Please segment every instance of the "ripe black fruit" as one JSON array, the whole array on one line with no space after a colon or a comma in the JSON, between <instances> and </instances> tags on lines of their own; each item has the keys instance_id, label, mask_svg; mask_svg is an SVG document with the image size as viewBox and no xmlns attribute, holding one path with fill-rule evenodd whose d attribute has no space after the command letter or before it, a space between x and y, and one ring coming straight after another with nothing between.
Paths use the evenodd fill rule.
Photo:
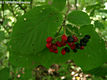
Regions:
<instances>
[{"instance_id":1,"label":"ripe black fruit","mask_svg":"<svg viewBox=\"0 0 107 80\"><path fill-rule=\"evenodd\" d=\"M80 42L80 46L86 46L88 44L84 42Z\"/></svg>"},{"instance_id":2,"label":"ripe black fruit","mask_svg":"<svg viewBox=\"0 0 107 80\"><path fill-rule=\"evenodd\" d=\"M81 39L80 42L82 42L87 43L89 40L85 38Z\"/></svg>"},{"instance_id":3,"label":"ripe black fruit","mask_svg":"<svg viewBox=\"0 0 107 80\"><path fill-rule=\"evenodd\" d=\"M68 42L73 42L73 40L74 40L72 36L68 36L67 41Z\"/></svg>"},{"instance_id":4,"label":"ripe black fruit","mask_svg":"<svg viewBox=\"0 0 107 80\"><path fill-rule=\"evenodd\" d=\"M85 38L86 39L90 39L91 38L90 35L85 35L84 39Z\"/></svg>"},{"instance_id":5,"label":"ripe black fruit","mask_svg":"<svg viewBox=\"0 0 107 80\"><path fill-rule=\"evenodd\" d=\"M79 49L81 48L79 47L81 47L79 43L76 43L76 48Z\"/></svg>"},{"instance_id":6,"label":"ripe black fruit","mask_svg":"<svg viewBox=\"0 0 107 80\"><path fill-rule=\"evenodd\" d=\"M64 48L66 52L70 52L70 49L67 47Z\"/></svg>"}]
</instances>

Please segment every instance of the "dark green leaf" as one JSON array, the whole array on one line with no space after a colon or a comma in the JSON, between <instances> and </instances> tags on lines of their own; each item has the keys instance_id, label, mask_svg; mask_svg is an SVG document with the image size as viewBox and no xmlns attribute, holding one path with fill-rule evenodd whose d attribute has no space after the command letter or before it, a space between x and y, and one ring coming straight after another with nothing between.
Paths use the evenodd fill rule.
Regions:
<instances>
[{"instance_id":1,"label":"dark green leaf","mask_svg":"<svg viewBox=\"0 0 107 80\"><path fill-rule=\"evenodd\" d=\"M56 32L57 28L61 25L62 21L62 17L60 13L50 6L39 6L34 8L30 11L20 18L19 18L17 22L13 28L12 36L11 39L10 43L12 47L11 49L10 60L11 64L15 65L16 66L25 67L26 75L28 75L29 76L24 76L24 79L22 80L26 79L25 80L29 78L31 76L32 70L34 65L32 64L36 64L36 65L38 64L34 62L38 62L39 64L38 60L42 59L42 57L44 53L43 52L40 57L35 55L39 55L36 53L39 52L43 50L46 46L46 38L50 36L52 36L53 37ZM44 60L41 61L44 62Z\"/></svg>"},{"instance_id":2,"label":"dark green leaf","mask_svg":"<svg viewBox=\"0 0 107 80\"><path fill-rule=\"evenodd\" d=\"M4 69L0 71L0 80L8 80L9 76L9 69L8 68L4 68Z\"/></svg>"},{"instance_id":3,"label":"dark green leaf","mask_svg":"<svg viewBox=\"0 0 107 80\"><path fill-rule=\"evenodd\" d=\"M95 27L99 29L104 29L105 28L103 24L102 22L101 24L101 22L97 20L97 21L94 22Z\"/></svg>"},{"instance_id":4,"label":"dark green leaf","mask_svg":"<svg viewBox=\"0 0 107 80\"><path fill-rule=\"evenodd\" d=\"M107 13L107 10L98 10L98 11L103 13Z\"/></svg>"},{"instance_id":5,"label":"dark green leaf","mask_svg":"<svg viewBox=\"0 0 107 80\"><path fill-rule=\"evenodd\" d=\"M75 10L77 11L72 11L68 16L68 21L72 23L73 24L78 25L76 26L87 25L91 23L91 21L88 15L87 14L87 13L80 11Z\"/></svg>"},{"instance_id":6,"label":"dark green leaf","mask_svg":"<svg viewBox=\"0 0 107 80\"><path fill-rule=\"evenodd\" d=\"M106 76L107 74L107 64L105 64L97 68L91 70L87 72L84 73L89 73L93 75L100 76Z\"/></svg>"},{"instance_id":7,"label":"dark green leaf","mask_svg":"<svg viewBox=\"0 0 107 80\"><path fill-rule=\"evenodd\" d=\"M78 50L78 52L77 53L72 55L72 57L76 64L79 66L85 71L91 70L100 66L106 61L105 55L106 51L105 48L105 44L104 40L101 40L103 39L99 37L99 36L95 31L93 27L94 26L88 25L84 25L86 26L81 26L80 30L78 31L82 34L82 38L83 37L88 34L89 36L90 34L91 38L88 43L84 50Z\"/></svg>"},{"instance_id":8,"label":"dark green leaf","mask_svg":"<svg viewBox=\"0 0 107 80\"><path fill-rule=\"evenodd\" d=\"M40 51L44 49L46 45L46 38L50 36L54 36L54 35L56 32L57 28L61 25L62 21L62 17L60 13L59 13L50 6L40 6L42 7L37 7L30 11L19 19L15 25L13 29L11 42L12 44L12 50L16 52L13 53L17 53L18 51L18 54L32 54Z\"/></svg>"},{"instance_id":9,"label":"dark green leaf","mask_svg":"<svg viewBox=\"0 0 107 80\"><path fill-rule=\"evenodd\" d=\"M47 68L51 66L53 64L60 64L64 63L68 60L72 58L71 55L71 53L66 53L66 55L62 55L61 52L62 49L60 47L58 50L58 54L56 54L48 51L50 50L46 48L47 49L45 49L37 54L36 56L35 54L35 60L36 58L35 63L39 65L43 65L47 67Z\"/></svg>"},{"instance_id":10,"label":"dark green leaf","mask_svg":"<svg viewBox=\"0 0 107 80\"><path fill-rule=\"evenodd\" d=\"M0 31L0 41L1 41L5 39L5 35L4 31Z\"/></svg>"},{"instance_id":11,"label":"dark green leaf","mask_svg":"<svg viewBox=\"0 0 107 80\"><path fill-rule=\"evenodd\" d=\"M53 0L52 4L54 7L60 11L61 11L65 8L66 2L66 0Z\"/></svg>"},{"instance_id":12,"label":"dark green leaf","mask_svg":"<svg viewBox=\"0 0 107 80\"><path fill-rule=\"evenodd\" d=\"M100 3L96 3L91 5L86 6L86 10L89 11L94 9L98 9L102 6L101 5Z\"/></svg>"},{"instance_id":13,"label":"dark green leaf","mask_svg":"<svg viewBox=\"0 0 107 80\"><path fill-rule=\"evenodd\" d=\"M72 24L67 24L66 27L68 27L73 33L78 34L80 34L78 32L78 28L74 26L70 25ZM71 35L71 31L70 33L67 29L66 32L67 34Z\"/></svg>"}]
</instances>

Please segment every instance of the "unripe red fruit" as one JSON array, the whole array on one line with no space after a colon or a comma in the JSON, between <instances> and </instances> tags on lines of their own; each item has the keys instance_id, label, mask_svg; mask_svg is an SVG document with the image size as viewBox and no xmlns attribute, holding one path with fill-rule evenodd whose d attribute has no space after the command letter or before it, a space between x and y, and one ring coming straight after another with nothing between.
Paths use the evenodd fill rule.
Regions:
<instances>
[{"instance_id":1,"label":"unripe red fruit","mask_svg":"<svg viewBox=\"0 0 107 80\"><path fill-rule=\"evenodd\" d=\"M61 41L61 45L64 46L66 45L66 42L65 41Z\"/></svg>"},{"instance_id":2,"label":"unripe red fruit","mask_svg":"<svg viewBox=\"0 0 107 80\"><path fill-rule=\"evenodd\" d=\"M55 44L52 44L52 47L54 50L58 48L57 47Z\"/></svg>"},{"instance_id":3,"label":"unripe red fruit","mask_svg":"<svg viewBox=\"0 0 107 80\"><path fill-rule=\"evenodd\" d=\"M62 55L65 55L66 53L65 49L63 48L61 52Z\"/></svg>"},{"instance_id":4,"label":"unripe red fruit","mask_svg":"<svg viewBox=\"0 0 107 80\"><path fill-rule=\"evenodd\" d=\"M72 42L67 44L70 46L73 46L74 44L74 42Z\"/></svg>"},{"instance_id":5,"label":"unripe red fruit","mask_svg":"<svg viewBox=\"0 0 107 80\"><path fill-rule=\"evenodd\" d=\"M72 38L73 36L73 41L76 42L78 41L78 38L77 37L73 35Z\"/></svg>"},{"instance_id":6,"label":"unripe red fruit","mask_svg":"<svg viewBox=\"0 0 107 80\"><path fill-rule=\"evenodd\" d=\"M56 50L52 52L57 53L58 53L58 50Z\"/></svg>"},{"instance_id":7,"label":"unripe red fruit","mask_svg":"<svg viewBox=\"0 0 107 80\"><path fill-rule=\"evenodd\" d=\"M48 37L46 40L47 43L51 43L53 39L51 38L53 37Z\"/></svg>"},{"instance_id":8,"label":"unripe red fruit","mask_svg":"<svg viewBox=\"0 0 107 80\"><path fill-rule=\"evenodd\" d=\"M62 35L62 41L67 41L67 37L64 33L64 35Z\"/></svg>"},{"instance_id":9,"label":"unripe red fruit","mask_svg":"<svg viewBox=\"0 0 107 80\"><path fill-rule=\"evenodd\" d=\"M50 48L52 44L51 43L47 43L46 46L48 48Z\"/></svg>"},{"instance_id":10,"label":"unripe red fruit","mask_svg":"<svg viewBox=\"0 0 107 80\"><path fill-rule=\"evenodd\" d=\"M84 49L84 46L81 46L80 48L81 50Z\"/></svg>"},{"instance_id":11,"label":"unripe red fruit","mask_svg":"<svg viewBox=\"0 0 107 80\"><path fill-rule=\"evenodd\" d=\"M76 45L75 44L71 44L73 45L69 47L72 49L72 50L76 48Z\"/></svg>"},{"instance_id":12,"label":"unripe red fruit","mask_svg":"<svg viewBox=\"0 0 107 80\"><path fill-rule=\"evenodd\" d=\"M61 42L57 41L56 44L58 47L62 47Z\"/></svg>"},{"instance_id":13,"label":"unripe red fruit","mask_svg":"<svg viewBox=\"0 0 107 80\"><path fill-rule=\"evenodd\" d=\"M49 49L51 53L52 52L55 51L51 48Z\"/></svg>"}]
</instances>

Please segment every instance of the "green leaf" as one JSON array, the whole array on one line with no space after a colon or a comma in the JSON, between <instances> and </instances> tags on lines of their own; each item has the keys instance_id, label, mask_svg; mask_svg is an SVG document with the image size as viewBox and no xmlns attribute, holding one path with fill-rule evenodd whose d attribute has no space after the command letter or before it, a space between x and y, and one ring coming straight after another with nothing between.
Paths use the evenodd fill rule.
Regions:
<instances>
[{"instance_id":1,"label":"green leaf","mask_svg":"<svg viewBox=\"0 0 107 80\"><path fill-rule=\"evenodd\" d=\"M35 56L35 60L36 58L35 63L38 65L42 65L48 68L53 64L62 64L66 62L67 60L72 59L71 53L66 53L66 55L62 55L61 52L62 48L58 48L58 53L56 54L48 51L50 50L46 48L47 49L45 49L37 54Z\"/></svg>"},{"instance_id":2,"label":"green leaf","mask_svg":"<svg viewBox=\"0 0 107 80\"><path fill-rule=\"evenodd\" d=\"M65 8L66 2L66 0L53 0L52 5L53 6L60 11L61 11Z\"/></svg>"},{"instance_id":3,"label":"green leaf","mask_svg":"<svg viewBox=\"0 0 107 80\"><path fill-rule=\"evenodd\" d=\"M97 3L93 4L86 6L86 11L89 11L95 9L100 9L101 8L101 4L100 3Z\"/></svg>"},{"instance_id":4,"label":"green leaf","mask_svg":"<svg viewBox=\"0 0 107 80\"><path fill-rule=\"evenodd\" d=\"M0 71L0 80L8 80L9 76L9 69L8 68L4 68L4 69Z\"/></svg>"},{"instance_id":5,"label":"green leaf","mask_svg":"<svg viewBox=\"0 0 107 80\"><path fill-rule=\"evenodd\" d=\"M98 10L98 12L105 13L107 13L107 10Z\"/></svg>"},{"instance_id":6,"label":"green leaf","mask_svg":"<svg viewBox=\"0 0 107 80\"><path fill-rule=\"evenodd\" d=\"M32 70L34 66L33 64L38 64L36 63L35 63L38 58L41 59L42 59L42 57L44 53L41 53L43 54L39 57L35 55L39 54L37 53L40 52L46 47L46 38L50 36L52 36L53 37L56 32L57 28L62 24L62 15L55 9L50 6L45 5L43 6L36 7L31 10L27 13L21 17L19 18L17 22L13 28L13 30L11 39L10 43L12 47L11 49L10 60L11 64L15 65L16 66L25 67L26 73L26 75L30 75L28 76L24 76L24 79L22 80L26 79L24 80L28 79L29 76L31 76ZM43 59L42 63L44 61Z\"/></svg>"},{"instance_id":7,"label":"green leaf","mask_svg":"<svg viewBox=\"0 0 107 80\"><path fill-rule=\"evenodd\" d=\"M78 34L80 34L78 32L78 28L74 26L70 25L72 24L67 24L66 27L68 27L73 33ZM71 35L71 31L70 33L67 29L66 32L67 34Z\"/></svg>"},{"instance_id":8,"label":"green leaf","mask_svg":"<svg viewBox=\"0 0 107 80\"><path fill-rule=\"evenodd\" d=\"M55 9L50 6L39 6L41 7L37 7L30 11L19 19L13 28L11 43L12 45L12 50L16 51L13 53L17 53L18 51L18 54L32 54L40 51L44 49L46 45L46 38L50 36L54 36L54 35L56 32L57 28L61 25L62 21L62 17L60 13L58 13Z\"/></svg>"},{"instance_id":9,"label":"green leaf","mask_svg":"<svg viewBox=\"0 0 107 80\"><path fill-rule=\"evenodd\" d=\"M0 42L5 39L5 35L4 31L0 31Z\"/></svg>"},{"instance_id":10,"label":"green leaf","mask_svg":"<svg viewBox=\"0 0 107 80\"><path fill-rule=\"evenodd\" d=\"M101 21L96 20L94 23L95 27L99 29L104 29L105 28L103 23L99 22Z\"/></svg>"},{"instance_id":11,"label":"green leaf","mask_svg":"<svg viewBox=\"0 0 107 80\"><path fill-rule=\"evenodd\" d=\"M5 19L3 23L3 27L4 26L8 24L8 22L12 21L9 19Z\"/></svg>"},{"instance_id":12,"label":"green leaf","mask_svg":"<svg viewBox=\"0 0 107 80\"><path fill-rule=\"evenodd\" d=\"M81 26L81 27L79 31L82 35L82 37L83 37L88 34L89 36L90 34L91 38L87 44L87 45L84 50L78 50L78 52L72 55L72 57L76 64L82 68L84 70L82 71L87 71L91 70L100 66L106 62L106 57L105 59L106 53L105 55L106 52L104 39L103 41L102 38L99 37L99 36L95 31L93 27L94 26L88 25L84 25L86 26Z\"/></svg>"},{"instance_id":13,"label":"green leaf","mask_svg":"<svg viewBox=\"0 0 107 80\"><path fill-rule=\"evenodd\" d=\"M89 75L89 73L93 75L100 76L106 76L107 74L107 64L105 64L97 68L91 70L87 72L84 73L88 73Z\"/></svg>"},{"instance_id":14,"label":"green leaf","mask_svg":"<svg viewBox=\"0 0 107 80\"><path fill-rule=\"evenodd\" d=\"M0 44L0 58L4 55L5 55L7 50L7 46L3 44Z\"/></svg>"},{"instance_id":15,"label":"green leaf","mask_svg":"<svg viewBox=\"0 0 107 80\"><path fill-rule=\"evenodd\" d=\"M101 77L95 76L94 76L93 75L92 80L106 80Z\"/></svg>"},{"instance_id":16,"label":"green leaf","mask_svg":"<svg viewBox=\"0 0 107 80\"><path fill-rule=\"evenodd\" d=\"M75 25L79 26L86 25L90 24L91 22L91 21L88 15L87 14L87 13L80 11L75 10L71 12L68 16L68 21Z\"/></svg>"}]
</instances>

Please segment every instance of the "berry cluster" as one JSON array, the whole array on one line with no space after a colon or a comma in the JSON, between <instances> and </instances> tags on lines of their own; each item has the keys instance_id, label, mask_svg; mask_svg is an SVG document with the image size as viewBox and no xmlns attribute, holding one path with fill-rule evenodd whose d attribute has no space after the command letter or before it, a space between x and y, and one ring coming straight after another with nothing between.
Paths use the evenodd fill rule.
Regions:
<instances>
[{"instance_id":1,"label":"berry cluster","mask_svg":"<svg viewBox=\"0 0 107 80\"><path fill-rule=\"evenodd\" d=\"M86 46L88 41L89 41L90 37L89 35L85 35L80 41L80 43L78 43L78 38L75 36L74 35L70 36L67 37L66 35L62 35L61 37L61 41L55 41L57 42L53 43L53 38L52 37L48 37L46 40L47 43L46 46L50 51L51 52L58 53L58 48L56 47L63 47L64 46L64 48L62 48L61 54L64 55L65 55L65 54L70 52L70 49L67 47L65 47L67 43L73 51L73 52L77 52L77 49L82 49L80 50L84 49L84 46Z\"/></svg>"}]
</instances>

